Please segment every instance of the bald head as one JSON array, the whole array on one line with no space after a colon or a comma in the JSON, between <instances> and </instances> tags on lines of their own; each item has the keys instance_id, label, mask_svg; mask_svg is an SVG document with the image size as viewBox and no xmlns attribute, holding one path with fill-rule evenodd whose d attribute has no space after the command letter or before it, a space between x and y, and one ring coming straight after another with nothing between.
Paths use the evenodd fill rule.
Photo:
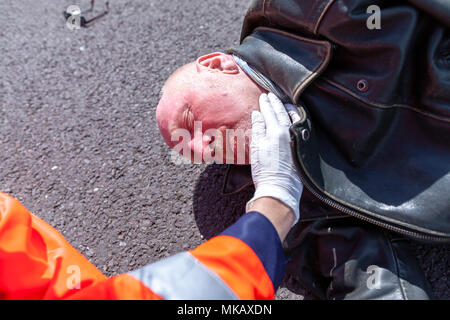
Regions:
<instances>
[{"instance_id":1,"label":"bald head","mask_svg":"<svg viewBox=\"0 0 450 320\"><path fill-rule=\"evenodd\" d=\"M178 151L191 159L200 159L205 160L205 153L213 154L219 150L223 153L223 163L236 163L236 158L231 159L225 157L226 149L232 146L237 150L236 139L229 141L226 136L227 130L246 130L251 128L251 112L259 109L259 96L265 91L251 80L239 67L231 56L221 53L212 53L199 58L194 62L181 67L170 76L163 89L162 97L157 108L156 117L159 128L166 142L173 149L183 141L186 148L182 151ZM246 156L245 164L248 164L248 145L244 146ZM184 137L179 136L183 131ZM221 133L223 137L217 137ZM186 136L188 132L190 137Z\"/></svg>"}]
</instances>

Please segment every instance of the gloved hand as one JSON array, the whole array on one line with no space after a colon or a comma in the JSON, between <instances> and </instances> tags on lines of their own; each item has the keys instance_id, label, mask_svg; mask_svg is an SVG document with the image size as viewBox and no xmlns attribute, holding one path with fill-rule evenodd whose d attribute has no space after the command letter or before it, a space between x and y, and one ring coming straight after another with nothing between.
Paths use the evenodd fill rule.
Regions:
<instances>
[{"instance_id":1,"label":"gloved hand","mask_svg":"<svg viewBox=\"0 0 450 320\"><path fill-rule=\"evenodd\" d=\"M303 186L295 170L290 149L290 136L289 129L291 121L287 112L282 102L273 94L269 92L269 95L263 94L260 98L260 108L261 112L255 111L252 114L252 138L250 146L250 158L252 174L252 178L256 189L254 196L249 202L250 205L254 200L263 197L271 197L277 199L294 210L296 218L295 223L299 220L299 204Z\"/></svg>"}]
</instances>

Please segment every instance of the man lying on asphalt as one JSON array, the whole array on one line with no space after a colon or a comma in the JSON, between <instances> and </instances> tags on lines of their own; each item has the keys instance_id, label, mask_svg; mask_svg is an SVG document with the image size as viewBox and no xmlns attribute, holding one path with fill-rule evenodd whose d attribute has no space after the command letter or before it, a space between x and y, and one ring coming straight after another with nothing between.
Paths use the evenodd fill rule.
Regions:
<instances>
[{"instance_id":1,"label":"man lying on asphalt","mask_svg":"<svg viewBox=\"0 0 450 320\"><path fill-rule=\"evenodd\" d=\"M282 243L291 228L299 217L299 204L303 187L296 173L289 148L291 119L282 102L272 94L260 96L260 111L252 112L251 170L256 189L245 214L235 223L219 235L203 243L195 249L183 252L147 265L137 270L108 278L66 241L55 229L26 209L18 200L0 192L0 299L143 299L202 300L273 299L284 274L286 258L283 252Z\"/></svg>"},{"instance_id":2,"label":"man lying on asphalt","mask_svg":"<svg viewBox=\"0 0 450 320\"><path fill-rule=\"evenodd\" d=\"M422 272L408 246L407 236L420 240L446 242L450 241L450 220L448 214L450 199L450 150L444 138L450 135L449 117L450 85L448 68L450 4L439 1L394 1L387 5L382 1L371 1L371 8L379 9L380 27L369 28L368 3L360 0L316 0L312 1L280 0L252 2L244 21L240 45L223 53L208 54L177 70L167 81L157 112L158 125L167 144L192 160L224 162L230 164L249 164L247 134L240 140L226 133L250 129L251 110L258 110L258 97L263 92L274 92L283 102L295 105L298 117L291 129L294 160L304 188L299 222L287 237L287 251L291 257L287 272L315 297L333 299L431 299L432 294ZM233 186L246 185L245 176L235 174L233 165L226 180ZM179 134L181 130L189 132L189 139Z\"/></svg>"}]
</instances>

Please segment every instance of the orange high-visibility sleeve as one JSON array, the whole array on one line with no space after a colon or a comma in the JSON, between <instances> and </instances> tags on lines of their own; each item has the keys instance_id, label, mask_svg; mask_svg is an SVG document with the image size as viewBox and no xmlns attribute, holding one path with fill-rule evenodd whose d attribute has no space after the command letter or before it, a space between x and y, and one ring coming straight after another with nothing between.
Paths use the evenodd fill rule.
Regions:
<instances>
[{"instance_id":1,"label":"orange high-visibility sleeve","mask_svg":"<svg viewBox=\"0 0 450 320\"><path fill-rule=\"evenodd\" d=\"M106 300L162 300L162 298L151 290L140 281L128 274L124 274L109 278L85 289L77 292L73 295L69 297L70 300L74 299L79 300L99 300L97 299Z\"/></svg>"},{"instance_id":2,"label":"orange high-visibility sleeve","mask_svg":"<svg viewBox=\"0 0 450 320\"><path fill-rule=\"evenodd\" d=\"M223 300L246 299L273 299L277 288L283 278L286 260L278 233L272 223L265 216L258 212L249 212L218 236L213 238L191 251L178 254L146 266L135 271L130 274L164 299L219 299Z\"/></svg>"},{"instance_id":3,"label":"orange high-visibility sleeve","mask_svg":"<svg viewBox=\"0 0 450 320\"><path fill-rule=\"evenodd\" d=\"M52 227L28 211L20 202L5 194L0 192L0 298L7 299L59 299L67 297L74 293L107 278L74 248Z\"/></svg>"},{"instance_id":4,"label":"orange high-visibility sleeve","mask_svg":"<svg viewBox=\"0 0 450 320\"><path fill-rule=\"evenodd\" d=\"M273 299L275 294L273 284L257 254L244 242L234 237L226 235L221 235L211 239L190 252L196 258L207 267L221 278L240 299L250 300L251 299Z\"/></svg>"},{"instance_id":5,"label":"orange high-visibility sleeve","mask_svg":"<svg viewBox=\"0 0 450 320\"><path fill-rule=\"evenodd\" d=\"M247 214L221 235L210 240L188 253L178 255L168 261L150 265L130 274L124 274L108 279L75 249L52 227L28 211L16 200L4 193L0 193L0 298L9 299L161 299L160 291L170 297L181 296L206 298L216 296L232 298L236 296L242 299L273 299L274 289L281 280L284 268L281 244L277 234L270 222L260 214L255 212ZM180 269L186 274L194 274L199 277L191 279L185 278L179 279L164 271L166 267L171 267L175 273ZM213 286L207 290L197 290L203 286ZM156 285L156 293L152 291L152 284ZM249 230L258 230L258 232L249 232ZM198 284L199 279L205 280ZM188 294L195 291L196 295ZM218 275L213 277L208 274Z\"/></svg>"}]
</instances>

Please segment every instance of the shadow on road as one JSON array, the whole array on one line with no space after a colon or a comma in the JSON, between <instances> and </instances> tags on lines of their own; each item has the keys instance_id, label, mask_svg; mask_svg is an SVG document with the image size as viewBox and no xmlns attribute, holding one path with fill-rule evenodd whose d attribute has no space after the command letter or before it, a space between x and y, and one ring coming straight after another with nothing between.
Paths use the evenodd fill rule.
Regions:
<instances>
[{"instance_id":1,"label":"shadow on road","mask_svg":"<svg viewBox=\"0 0 450 320\"><path fill-rule=\"evenodd\" d=\"M194 191L193 204L193 210L196 223L201 234L207 239L209 239L220 233L235 222L244 214L247 201L251 198L254 192L253 186L248 187L236 194L224 196L222 192L224 180L227 170L227 165L220 165L214 164L206 167L198 180Z\"/></svg>"}]
</instances>

